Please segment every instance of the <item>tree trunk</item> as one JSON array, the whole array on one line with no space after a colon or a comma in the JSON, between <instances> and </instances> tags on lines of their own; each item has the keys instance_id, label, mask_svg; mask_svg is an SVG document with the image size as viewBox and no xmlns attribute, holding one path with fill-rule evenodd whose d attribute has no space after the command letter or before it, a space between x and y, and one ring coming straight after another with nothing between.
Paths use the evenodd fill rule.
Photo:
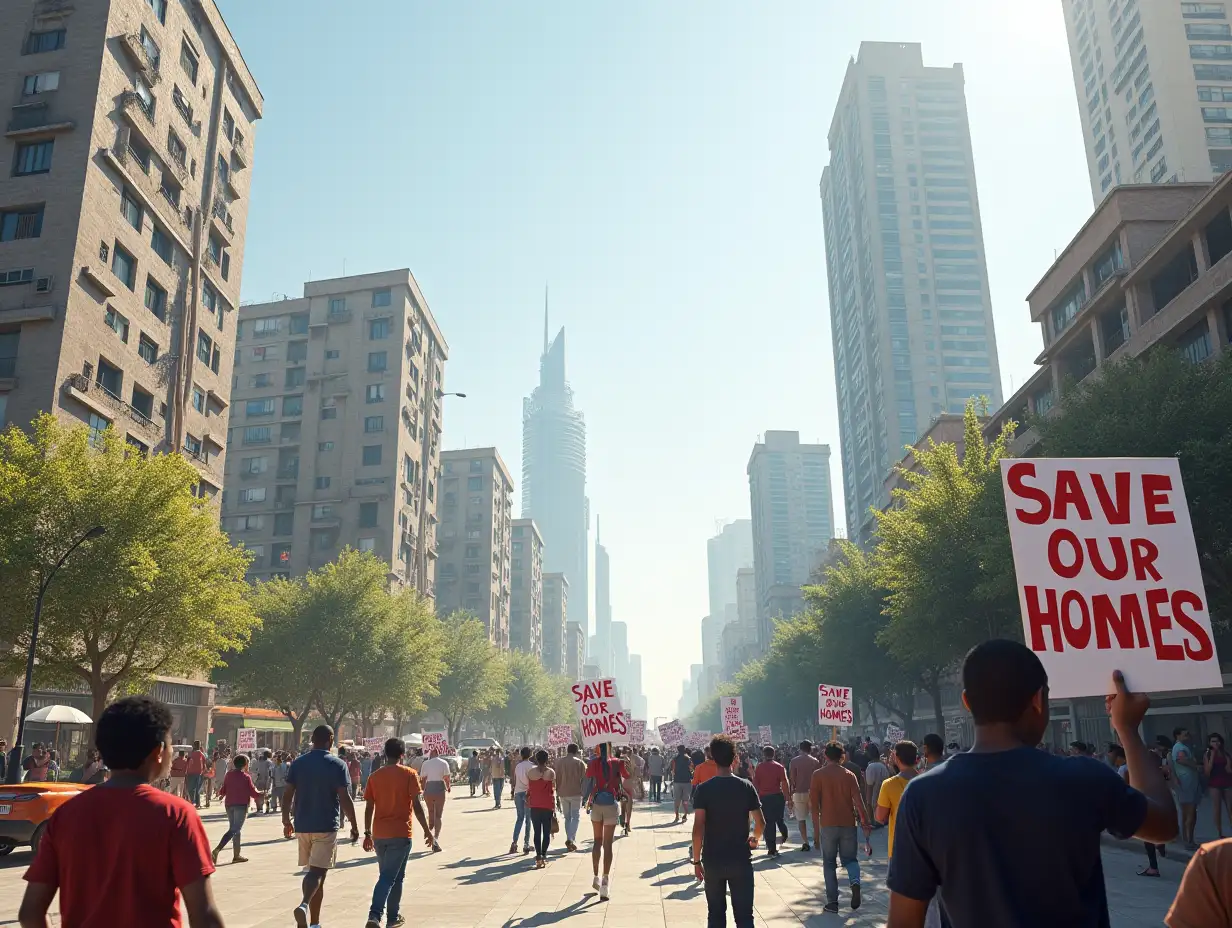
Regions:
<instances>
[{"instance_id":1,"label":"tree trunk","mask_svg":"<svg viewBox=\"0 0 1232 928\"><path fill-rule=\"evenodd\" d=\"M98 720L108 703L109 696L115 684L115 679L108 682L103 680L101 676L96 676L89 681L92 701L92 722L88 730L88 745L92 748L96 747L95 740L95 734Z\"/></svg>"},{"instance_id":2,"label":"tree trunk","mask_svg":"<svg viewBox=\"0 0 1232 928\"><path fill-rule=\"evenodd\" d=\"M880 723L878 717L876 700L870 700L869 703L870 713L872 720L872 724L874 735L874 741L878 740L876 735L880 727Z\"/></svg>"},{"instance_id":3,"label":"tree trunk","mask_svg":"<svg viewBox=\"0 0 1232 928\"><path fill-rule=\"evenodd\" d=\"M925 690L933 701L934 719L936 726L936 733L944 739L945 725L941 696L940 675L940 671L934 670L929 673Z\"/></svg>"}]
</instances>

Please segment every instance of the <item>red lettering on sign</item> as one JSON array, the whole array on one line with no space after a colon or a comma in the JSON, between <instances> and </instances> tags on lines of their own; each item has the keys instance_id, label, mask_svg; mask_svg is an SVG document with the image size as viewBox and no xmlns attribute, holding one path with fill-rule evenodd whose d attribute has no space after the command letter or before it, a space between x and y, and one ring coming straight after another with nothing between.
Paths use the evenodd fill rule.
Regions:
<instances>
[{"instance_id":1,"label":"red lettering on sign","mask_svg":"<svg viewBox=\"0 0 1232 928\"><path fill-rule=\"evenodd\" d=\"M1092 634L1090 616L1085 597L1075 591L1066 591L1061 598L1060 608L1066 641L1074 648L1080 650L1086 648L1090 641ZM1077 624L1072 624L1073 612L1072 606L1077 605L1079 620Z\"/></svg>"},{"instance_id":2,"label":"red lettering on sign","mask_svg":"<svg viewBox=\"0 0 1232 928\"><path fill-rule=\"evenodd\" d=\"M1159 555L1158 547L1150 540L1143 538L1135 538L1130 541L1135 577L1140 581L1149 578L1156 582L1162 582L1162 576L1154 565Z\"/></svg>"},{"instance_id":3,"label":"red lettering on sign","mask_svg":"<svg viewBox=\"0 0 1232 928\"><path fill-rule=\"evenodd\" d=\"M1035 466L1032 462L1020 462L1010 465L1007 474L1007 482L1012 493L1022 499L1038 503L1040 507L1033 511L1022 509L1015 509L1014 514L1021 522L1034 525L1041 525L1048 521L1051 511L1051 502L1047 493L1024 482L1024 478L1037 476Z\"/></svg>"},{"instance_id":4,"label":"red lettering on sign","mask_svg":"<svg viewBox=\"0 0 1232 928\"><path fill-rule=\"evenodd\" d=\"M1122 595L1119 614L1109 595L1103 594L1094 595L1092 602L1097 648L1105 651L1111 648L1110 633L1115 636L1118 648L1128 650L1137 647L1144 648L1148 646L1145 624L1138 594L1128 593Z\"/></svg>"},{"instance_id":5,"label":"red lettering on sign","mask_svg":"<svg viewBox=\"0 0 1232 928\"><path fill-rule=\"evenodd\" d=\"M1102 579L1114 581L1121 580L1127 575L1129 567L1126 545L1124 539L1116 536L1107 539L1112 554L1113 562L1111 568L1105 564L1101 555L1099 545L1099 539L1093 538L1086 539L1086 547L1092 566Z\"/></svg>"},{"instance_id":6,"label":"red lettering on sign","mask_svg":"<svg viewBox=\"0 0 1232 928\"><path fill-rule=\"evenodd\" d=\"M1056 589L1045 588L1046 607L1042 609L1039 600L1040 589L1035 586L1027 586L1023 589L1027 608L1030 633L1030 647L1035 651L1049 651L1044 639L1044 631L1049 628L1052 633L1053 650L1060 652L1063 648L1057 600Z\"/></svg>"},{"instance_id":7,"label":"red lettering on sign","mask_svg":"<svg viewBox=\"0 0 1232 928\"><path fill-rule=\"evenodd\" d=\"M1196 647L1192 647L1188 638L1184 644L1185 651L1190 660L1201 661L1210 660L1214 655L1214 649L1210 638L1205 629L1189 614L1185 611L1186 607L1196 610L1203 610L1203 600L1199 595L1187 590L1178 590L1172 594L1171 603L1173 615L1177 623L1196 643Z\"/></svg>"},{"instance_id":8,"label":"red lettering on sign","mask_svg":"<svg viewBox=\"0 0 1232 928\"><path fill-rule=\"evenodd\" d=\"M1165 524L1172 524L1176 522L1175 513L1170 509L1162 509L1161 507L1170 505L1169 494L1172 488L1170 477L1165 474L1142 474L1142 485L1146 510L1146 520L1148 525Z\"/></svg>"},{"instance_id":9,"label":"red lettering on sign","mask_svg":"<svg viewBox=\"0 0 1232 928\"><path fill-rule=\"evenodd\" d=\"M1101 508L1109 525L1130 524L1130 491L1131 475L1127 472L1119 471L1114 473L1115 493L1115 500L1110 497L1102 474L1095 473L1091 475L1095 491Z\"/></svg>"},{"instance_id":10,"label":"red lettering on sign","mask_svg":"<svg viewBox=\"0 0 1232 928\"><path fill-rule=\"evenodd\" d=\"M1066 519L1068 507L1073 506L1079 517L1083 522L1092 520L1092 515L1076 471L1060 470L1057 475L1053 517L1057 519Z\"/></svg>"},{"instance_id":11,"label":"red lettering on sign","mask_svg":"<svg viewBox=\"0 0 1232 928\"><path fill-rule=\"evenodd\" d=\"M1163 643L1162 634L1172 628L1171 616L1161 611L1160 607L1169 603L1168 591L1162 587L1145 591L1148 616L1156 657L1159 661L1175 661L1184 660L1185 652L1181 645Z\"/></svg>"},{"instance_id":12,"label":"red lettering on sign","mask_svg":"<svg viewBox=\"0 0 1232 928\"><path fill-rule=\"evenodd\" d=\"M1047 551L1047 555L1050 567L1056 575L1069 579L1073 579L1081 573L1083 562L1082 546L1076 534L1065 528L1059 528L1050 534ZM1068 564L1063 560L1061 546L1069 545L1068 555L1072 558L1072 563Z\"/></svg>"}]
</instances>

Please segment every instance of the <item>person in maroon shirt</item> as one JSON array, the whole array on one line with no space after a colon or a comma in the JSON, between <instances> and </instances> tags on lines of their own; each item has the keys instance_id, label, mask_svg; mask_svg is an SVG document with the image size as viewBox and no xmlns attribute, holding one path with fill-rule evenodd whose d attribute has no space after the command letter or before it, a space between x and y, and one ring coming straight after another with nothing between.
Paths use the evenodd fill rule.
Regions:
<instances>
[{"instance_id":1,"label":"person in maroon shirt","mask_svg":"<svg viewBox=\"0 0 1232 928\"><path fill-rule=\"evenodd\" d=\"M214 871L210 849L199 815L189 802L156 789L151 783L168 775L172 757L172 714L166 705L147 696L123 698L107 707L96 722L96 743L105 764L113 771L108 781L84 791L63 805L49 818L34 861L24 877L28 884L17 916L22 928L49 928L48 912L59 891L61 928L183 928L180 910L181 893L191 928L223 928L223 920L214 900L209 878Z\"/></svg>"},{"instance_id":2,"label":"person in maroon shirt","mask_svg":"<svg viewBox=\"0 0 1232 928\"><path fill-rule=\"evenodd\" d=\"M770 745L762 749L763 761L754 769L751 781L758 792L765 820L765 834L769 857L779 857L776 838L786 845L788 833L784 818L786 803L791 794L786 768L775 760L775 749Z\"/></svg>"}]
</instances>

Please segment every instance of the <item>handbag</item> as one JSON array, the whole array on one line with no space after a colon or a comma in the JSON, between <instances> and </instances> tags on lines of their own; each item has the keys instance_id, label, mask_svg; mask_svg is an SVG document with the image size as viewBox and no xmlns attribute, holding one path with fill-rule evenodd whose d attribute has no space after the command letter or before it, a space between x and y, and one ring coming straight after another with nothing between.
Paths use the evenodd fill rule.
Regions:
<instances>
[{"instance_id":1,"label":"handbag","mask_svg":"<svg viewBox=\"0 0 1232 928\"><path fill-rule=\"evenodd\" d=\"M554 835L558 833L560 829L560 822L557 814L554 810L552 813L551 832Z\"/></svg>"}]
</instances>

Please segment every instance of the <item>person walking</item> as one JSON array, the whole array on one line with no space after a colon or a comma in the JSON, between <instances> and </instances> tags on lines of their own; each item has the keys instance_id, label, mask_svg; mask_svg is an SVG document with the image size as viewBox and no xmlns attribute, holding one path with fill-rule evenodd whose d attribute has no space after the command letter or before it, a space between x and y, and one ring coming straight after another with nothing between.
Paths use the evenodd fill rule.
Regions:
<instances>
[{"instance_id":1,"label":"person walking","mask_svg":"<svg viewBox=\"0 0 1232 928\"><path fill-rule=\"evenodd\" d=\"M887 856L892 858L893 853L897 812L907 785L917 774L918 749L912 741L903 740L894 745L892 757L897 767L897 774L887 778L882 782L876 798L874 815L878 822L887 826Z\"/></svg>"},{"instance_id":2,"label":"person walking","mask_svg":"<svg viewBox=\"0 0 1232 928\"><path fill-rule=\"evenodd\" d=\"M1049 725L1048 676L1038 655L1020 642L996 639L983 642L969 652L962 667L963 700L976 725L973 747L912 780L898 806L887 885L891 892L888 924L894 928L921 928L937 890L952 928L1030 925L1108 925L1110 921L1102 868L1100 834L1107 829L1116 838L1165 842L1177 835L1176 807L1137 730L1150 704L1146 695L1128 692L1121 672L1113 673L1114 695L1105 698L1112 725L1126 754L1132 787L1101 761L1085 757L1063 758L1036 749Z\"/></svg>"},{"instance_id":3,"label":"person walking","mask_svg":"<svg viewBox=\"0 0 1232 928\"><path fill-rule=\"evenodd\" d=\"M614 835L619 819L619 804L622 782L628 776L624 764L617 758L609 758L609 745L605 742L599 745L599 754L588 763L583 790L583 802L588 804L593 831L592 868L594 875L593 888L599 892L600 901L610 899L610 873L612 861ZM599 863L601 853L603 860L603 877L599 877Z\"/></svg>"},{"instance_id":4,"label":"person walking","mask_svg":"<svg viewBox=\"0 0 1232 928\"><path fill-rule=\"evenodd\" d=\"M824 910L835 914L838 910L837 864L840 859L847 873L850 888L852 909L858 909L861 903L860 869L858 859L857 818L866 836L872 831L864 803L860 780L843 764L844 746L838 742L831 742L823 749L827 763L813 772L810 782L809 804L813 815L815 835L823 856L823 870L827 900Z\"/></svg>"},{"instance_id":5,"label":"person walking","mask_svg":"<svg viewBox=\"0 0 1232 928\"><path fill-rule=\"evenodd\" d=\"M245 863L249 860L241 855L241 833L248 814L250 801L257 802L258 808L264 799L264 794L257 790L251 777L247 771L247 758L242 755L237 757L233 768L228 775L218 796L223 802L228 821L228 828L212 852L212 861L216 865L220 854L229 842L233 845L232 863Z\"/></svg>"},{"instance_id":6,"label":"person walking","mask_svg":"<svg viewBox=\"0 0 1232 928\"><path fill-rule=\"evenodd\" d=\"M650 782L650 802L657 803L662 802L662 784L665 765L665 760L658 747L653 747L646 759L646 767Z\"/></svg>"},{"instance_id":7,"label":"person walking","mask_svg":"<svg viewBox=\"0 0 1232 928\"><path fill-rule=\"evenodd\" d=\"M1208 738L1208 747L1204 757L1203 770L1207 781L1217 835L1220 840L1224 837L1222 829L1222 809L1227 804L1230 827L1232 824L1232 761L1225 750L1223 736L1213 732Z\"/></svg>"},{"instance_id":8,"label":"person walking","mask_svg":"<svg viewBox=\"0 0 1232 928\"><path fill-rule=\"evenodd\" d=\"M541 870L547 864L547 855L552 832L553 817L555 813L555 783L557 775L555 770L548 766L549 756L547 750L539 749L534 756L534 765L527 773L528 782L527 803L533 829L536 854L534 867Z\"/></svg>"},{"instance_id":9,"label":"person walking","mask_svg":"<svg viewBox=\"0 0 1232 928\"><path fill-rule=\"evenodd\" d=\"M62 804L47 821L34 860L24 876L27 885L16 917L23 928L47 928L50 908L58 892L60 920L62 926L181 926L181 906L192 928L224 928L223 918L214 900L210 877L215 870L202 820L191 804L152 785L168 775L172 756L173 715L167 705L143 695L113 701L97 718L94 740L105 764L111 771L111 778Z\"/></svg>"},{"instance_id":10,"label":"person walking","mask_svg":"<svg viewBox=\"0 0 1232 928\"><path fill-rule=\"evenodd\" d=\"M555 784L558 804L564 821L565 835L565 847L571 852L577 850L576 839L582 805L583 782L586 775L586 765L578 755L578 746L571 742L567 747L565 756L556 760L553 764L556 774Z\"/></svg>"},{"instance_id":11,"label":"person walking","mask_svg":"<svg viewBox=\"0 0 1232 928\"><path fill-rule=\"evenodd\" d=\"M478 749L471 751L467 764L468 782L470 789L470 797L474 798L477 790L481 788L482 780L482 764L480 759Z\"/></svg>"},{"instance_id":12,"label":"person walking","mask_svg":"<svg viewBox=\"0 0 1232 928\"><path fill-rule=\"evenodd\" d=\"M206 756L202 750L200 740L194 740L192 750L187 757L186 768L186 783L187 793L186 797L198 810L202 805L202 786L206 764Z\"/></svg>"},{"instance_id":13,"label":"person walking","mask_svg":"<svg viewBox=\"0 0 1232 928\"><path fill-rule=\"evenodd\" d=\"M229 771L231 766L231 759L228 751L216 748L215 752L213 768L213 790L215 795L219 794L224 784L226 775Z\"/></svg>"},{"instance_id":14,"label":"person walking","mask_svg":"<svg viewBox=\"0 0 1232 928\"><path fill-rule=\"evenodd\" d=\"M490 796L491 780L491 769L490 760L491 750L485 752L481 755L480 762L482 781L482 794L485 798Z\"/></svg>"},{"instance_id":15,"label":"person walking","mask_svg":"<svg viewBox=\"0 0 1232 928\"><path fill-rule=\"evenodd\" d=\"M525 824L522 854L529 853L532 828L526 802L529 783L527 776L530 769L535 764L529 759L532 750L524 745L520 750L520 760L513 771L514 798L516 813L516 821L509 853L516 854L519 834Z\"/></svg>"},{"instance_id":16,"label":"person walking","mask_svg":"<svg viewBox=\"0 0 1232 928\"><path fill-rule=\"evenodd\" d=\"M763 749L763 760L753 771L752 782L757 792L765 823L765 834L769 857L779 857L776 838L781 833L781 841L785 844L788 839L788 833L784 818L787 799L791 793L786 768L775 760L775 748L766 745Z\"/></svg>"},{"instance_id":17,"label":"person walking","mask_svg":"<svg viewBox=\"0 0 1232 928\"><path fill-rule=\"evenodd\" d=\"M203 773L202 790L204 795L205 807L210 809L215 791L215 767L217 756L216 750L206 754L205 767Z\"/></svg>"},{"instance_id":18,"label":"person walking","mask_svg":"<svg viewBox=\"0 0 1232 928\"><path fill-rule=\"evenodd\" d=\"M818 759L812 755L813 743L807 739L800 742L799 751L789 762L788 767L794 814L798 824L802 842L801 852L807 852L811 850L808 834L808 824L811 818L810 801L811 777L820 765ZM814 833L814 842L818 842L818 836Z\"/></svg>"},{"instance_id":19,"label":"person walking","mask_svg":"<svg viewBox=\"0 0 1232 928\"><path fill-rule=\"evenodd\" d=\"M935 733L927 733L921 743L923 758L923 768L921 772L925 772L930 769L941 764L946 759L944 753L944 743L942 737ZM1089 749L1083 742L1078 742L1082 746L1083 756L1089 755Z\"/></svg>"},{"instance_id":20,"label":"person walking","mask_svg":"<svg viewBox=\"0 0 1232 928\"><path fill-rule=\"evenodd\" d=\"M498 749L494 749L488 759L489 772L488 776L492 785L492 796L494 800L494 809L501 809L502 795L505 782L505 761L502 752Z\"/></svg>"},{"instance_id":21,"label":"person walking","mask_svg":"<svg viewBox=\"0 0 1232 928\"><path fill-rule=\"evenodd\" d=\"M1164 920L1167 928L1219 928L1232 924L1232 893L1227 892L1232 883L1232 838L1205 843L1194 855L1187 867L1173 902Z\"/></svg>"},{"instance_id":22,"label":"person walking","mask_svg":"<svg viewBox=\"0 0 1232 928\"><path fill-rule=\"evenodd\" d=\"M384 745L381 766L371 772L365 792L365 812L364 851L375 852L378 863L378 877L373 892L366 928L381 928L382 915L387 915L386 928L397 928L405 924L400 908L405 870L413 842L412 814L423 829L426 841L431 842L431 833L420 797L422 792L419 776L414 770L400 764L405 755L405 743L399 738L389 738Z\"/></svg>"},{"instance_id":23,"label":"person walking","mask_svg":"<svg viewBox=\"0 0 1232 928\"><path fill-rule=\"evenodd\" d=\"M186 781L187 759L186 752L179 750L172 761L170 777L171 781L170 793L180 798L187 798Z\"/></svg>"},{"instance_id":24,"label":"person walking","mask_svg":"<svg viewBox=\"0 0 1232 928\"><path fill-rule=\"evenodd\" d=\"M684 745L679 745L676 754L671 761L672 790L674 809L674 815L673 824L687 819L693 772L693 765Z\"/></svg>"},{"instance_id":25,"label":"person walking","mask_svg":"<svg viewBox=\"0 0 1232 928\"><path fill-rule=\"evenodd\" d=\"M692 832L692 859L696 879L704 884L708 913L707 928L723 928L726 924L727 895L730 891L735 928L754 928L754 878L750 852L757 847L766 825L757 791L749 781L735 776L731 770L736 758L735 746L729 737L721 734L712 738L707 752L717 768L715 774L699 785L694 794L694 822ZM754 829L750 835L750 819Z\"/></svg>"},{"instance_id":26,"label":"person walking","mask_svg":"<svg viewBox=\"0 0 1232 928\"><path fill-rule=\"evenodd\" d=\"M621 823L624 835L628 836L631 832L631 817L635 801L643 797L643 779L644 761L629 747L617 751L626 767L627 775L622 784L621 817Z\"/></svg>"},{"instance_id":27,"label":"person walking","mask_svg":"<svg viewBox=\"0 0 1232 928\"><path fill-rule=\"evenodd\" d=\"M879 794L883 783L891 775L888 766L882 761L879 745L869 743L866 747L866 757L867 761L861 781L866 808L874 811L877 807Z\"/></svg>"},{"instance_id":28,"label":"person walking","mask_svg":"<svg viewBox=\"0 0 1232 928\"><path fill-rule=\"evenodd\" d=\"M259 814L268 809L269 798L273 780L273 762L271 758L271 752L267 749L256 751L257 755L252 764L252 778L256 789L262 796L257 802L255 814Z\"/></svg>"},{"instance_id":29,"label":"person walking","mask_svg":"<svg viewBox=\"0 0 1232 928\"><path fill-rule=\"evenodd\" d=\"M1196 811L1202 794L1201 767L1195 757L1190 743L1192 736L1188 729L1179 727L1173 730L1174 743L1172 748L1170 760L1175 781L1176 799L1181 811L1181 838L1188 850L1195 850L1198 846L1194 839L1196 824Z\"/></svg>"},{"instance_id":30,"label":"person walking","mask_svg":"<svg viewBox=\"0 0 1232 928\"><path fill-rule=\"evenodd\" d=\"M286 779L290 764L286 754L282 752L278 752L275 757L275 761L271 771L271 788L269 796L269 807L271 812L278 811L282 803L286 785Z\"/></svg>"},{"instance_id":31,"label":"person walking","mask_svg":"<svg viewBox=\"0 0 1232 928\"><path fill-rule=\"evenodd\" d=\"M451 780L449 763L440 756L440 752L434 750L429 759L422 764L419 773L423 783L424 800L427 806L429 825L432 833L431 840L431 848L436 854L442 850L439 841L447 793L451 791Z\"/></svg>"},{"instance_id":32,"label":"person walking","mask_svg":"<svg viewBox=\"0 0 1232 928\"><path fill-rule=\"evenodd\" d=\"M363 796L360 791L362 783L362 768L356 751L352 750L346 752L345 757L345 761L347 765L350 782L350 789L352 801Z\"/></svg>"},{"instance_id":33,"label":"person walking","mask_svg":"<svg viewBox=\"0 0 1232 928\"><path fill-rule=\"evenodd\" d=\"M351 843L359 841L359 831L350 791L349 773L343 760L331 752L335 732L329 725L321 724L313 730L311 738L312 749L295 759L288 772L282 812L285 838L298 835L299 866L308 868L302 882L302 902L292 911L297 927L319 926L327 873L336 865L337 841L341 810L351 824Z\"/></svg>"}]
</instances>

